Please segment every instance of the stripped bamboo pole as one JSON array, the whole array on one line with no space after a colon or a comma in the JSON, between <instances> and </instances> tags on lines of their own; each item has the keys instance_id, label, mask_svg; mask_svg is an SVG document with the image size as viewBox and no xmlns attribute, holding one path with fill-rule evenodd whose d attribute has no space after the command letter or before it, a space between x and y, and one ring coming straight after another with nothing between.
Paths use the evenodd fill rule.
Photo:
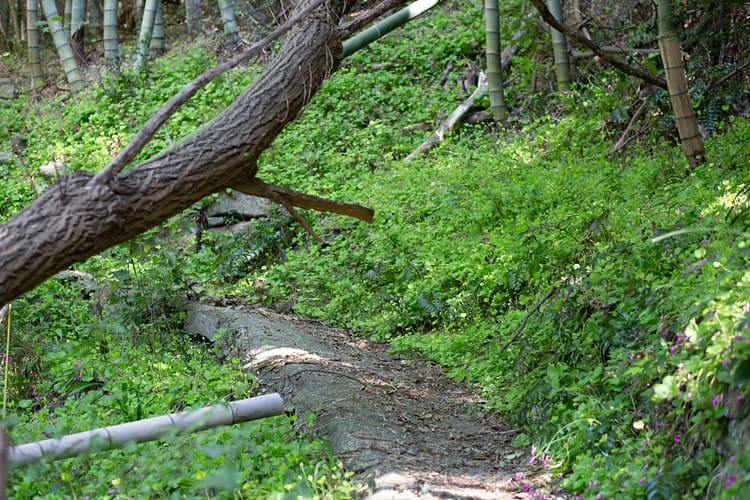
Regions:
<instances>
[{"instance_id":1,"label":"stripped bamboo pole","mask_svg":"<svg viewBox=\"0 0 750 500\"><path fill-rule=\"evenodd\" d=\"M168 435L175 431L192 432L264 418L284 413L284 402L278 393L269 394L189 411L160 416L73 434L56 439L52 439L15 446L8 449L8 468L14 468L37 462L45 458L53 460L73 457L90 450L101 451L113 449L129 442L139 443L155 440Z\"/></svg>"}]
</instances>

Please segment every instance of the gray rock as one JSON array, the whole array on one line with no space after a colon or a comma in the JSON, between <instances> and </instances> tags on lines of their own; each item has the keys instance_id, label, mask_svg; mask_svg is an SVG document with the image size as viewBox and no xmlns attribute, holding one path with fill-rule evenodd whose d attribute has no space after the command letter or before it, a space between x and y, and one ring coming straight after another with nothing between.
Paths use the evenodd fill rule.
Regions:
<instances>
[{"instance_id":1,"label":"gray rock","mask_svg":"<svg viewBox=\"0 0 750 500\"><path fill-rule=\"evenodd\" d=\"M222 217L207 217L206 220L207 226L210 228L221 228L227 225L226 222L225 217L221 216Z\"/></svg>"},{"instance_id":2,"label":"gray rock","mask_svg":"<svg viewBox=\"0 0 750 500\"><path fill-rule=\"evenodd\" d=\"M0 151L0 164L2 164L6 162L12 157L13 153L9 151Z\"/></svg>"},{"instance_id":3,"label":"gray rock","mask_svg":"<svg viewBox=\"0 0 750 500\"><path fill-rule=\"evenodd\" d=\"M0 81L0 99L14 99L18 96L18 91L15 79L11 78L2 78Z\"/></svg>"},{"instance_id":4,"label":"gray rock","mask_svg":"<svg viewBox=\"0 0 750 500\"><path fill-rule=\"evenodd\" d=\"M223 219L220 225L212 226L209 219L209 232L216 232L235 235L248 232L252 229L253 222L245 221L234 224L227 225L223 223Z\"/></svg>"},{"instance_id":5,"label":"gray rock","mask_svg":"<svg viewBox=\"0 0 750 500\"><path fill-rule=\"evenodd\" d=\"M272 205L271 201L267 199L254 196L237 193L232 195L221 194L217 200L207 209L207 217L214 217L231 216L240 219L247 219L264 217L268 216Z\"/></svg>"},{"instance_id":6,"label":"gray rock","mask_svg":"<svg viewBox=\"0 0 750 500\"><path fill-rule=\"evenodd\" d=\"M57 159L39 167L39 171L44 177L49 179L58 177L62 175L66 175L68 172L67 168L62 159Z\"/></svg>"}]
</instances>

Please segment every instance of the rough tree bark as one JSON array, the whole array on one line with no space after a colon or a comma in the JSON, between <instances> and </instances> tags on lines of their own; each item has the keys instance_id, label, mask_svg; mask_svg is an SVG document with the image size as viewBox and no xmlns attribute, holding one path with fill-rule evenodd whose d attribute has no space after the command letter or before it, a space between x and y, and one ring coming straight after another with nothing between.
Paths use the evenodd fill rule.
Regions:
<instances>
[{"instance_id":1,"label":"rough tree bark","mask_svg":"<svg viewBox=\"0 0 750 500\"><path fill-rule=\"evenodd\" d=\"M342 16L352 6L350 0L330 0L315 9L289 32L277 57L260 78L228 108L188 139L107 182L92 182L92 175L80 172L63 178L25 209L0 227L0 304L4 304L58 272L107 248L127 240L179 213L209 194L230 188L246 192L268 191L268 186L256 179L258 158L287 124L295 118L322 84L339 66L342 55L341 33L337 27ZM275 192L273 193L295 204L295 194ZM336 211L330 202L314 198L327 210ZM366 210L362 218L371 217L372 213Z\"/></svg>"}]
</instances>

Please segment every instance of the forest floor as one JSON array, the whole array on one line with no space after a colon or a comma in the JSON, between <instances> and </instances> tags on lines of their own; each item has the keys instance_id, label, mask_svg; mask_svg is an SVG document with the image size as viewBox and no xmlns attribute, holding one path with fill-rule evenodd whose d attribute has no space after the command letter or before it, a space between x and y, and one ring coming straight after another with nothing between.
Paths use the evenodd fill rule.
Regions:
<instances>
[{"instance_id":1,"label":"forest floor","mask_svg":"<svg viewBox=\"0 0 750 500\"><path fill-rule=\"evenodd\" d=\"M555 491L554 480L539 464L529 464L528 456L512 445L517 430L508 427L499 414L484 411L482 400L463 386L445 376L437 365L419 356L403 356L390 353L387 344L370 342L312 320L239 306L222 307L204 304L193 304L188 307L186 329L189 334L211 337L218 331L225 333L214 341L221 342L232 356L239 355L249 369L256 373L266 390L280 393L287 404L293 407L304 424L308 415L314 414L314 428L317 434L328 442L334 455L364 484L363 496L375 499L445 498L468 499L541 498L566 498Z\"/></svg>"}]
</instances>

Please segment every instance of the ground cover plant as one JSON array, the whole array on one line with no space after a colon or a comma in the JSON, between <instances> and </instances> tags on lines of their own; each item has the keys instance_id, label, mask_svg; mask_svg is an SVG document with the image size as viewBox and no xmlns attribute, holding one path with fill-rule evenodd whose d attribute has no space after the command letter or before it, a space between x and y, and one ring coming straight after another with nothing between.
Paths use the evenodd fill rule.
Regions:
<instances>
[{"instance_id":1,"label":"ground cover plant","mask_svg":"<svg viewBox=\"0 0 750 500\"><path fill-rule=\"evenodd\" d=\"M5 413L13 443L24 443L256 395L261 390L235 357L180 335L179 299L184 282L177 266L176 247L167 243L175 225L148 233L138 240L115 248L80 265L76 273L52 279L14 303L8 362L9 380ZM108 452L23 467L10 474L8 494L16 498L135 498L139 497L212 498L349 498L358 488L328 450L326 444L306 433L315 416L309 414L307 422L295 422L295 417L285 416L202 432ZM43 177L37 166L62 159L67 171L103 164L174 91L215 60L215 56L200 47L189 47L153 64L150 76L127 73L109 77L74 103L66 99L36 100L32 97L1 103L4 143L17 156L0 167L0 220L12 216L53 179ZM219 80L173 117L151 148L162 148L216 113L245 87L256 71L246 67Z\"/></svg>"},{"instance_id":2,"label":"ground cover plant","mask_svg":"<svg viewBox=\"0 0 750 500\"><path fill-rule=\"evenodd\" d=\"M237 294L284 306L376 338L390 340L396 350L423 352L443 365L451 375L479 388L494 411L502 411L524 428L516 443L531 450L530 463L566 473L562 486L586 498L736 498L750 478L750 452L746 431L747 365L747 210L748 122L741 118L712 121L723 134L708 139L710 164L687 173L679 150L663 134L671 122L665 114L647 139L622 154L610 150L623 104L613 87L620 77L607 73L546 104L549 114L528 117L502 131L484 126L466 126L426 159L404 164L401 159L421 141L407 126L419 121L430 104L446 98L434 85L440 70L420 66L420 56L439 49L422 46L419 28L378 46L354 61L389 60L406 44L415 52L406 64L415 69L403 84L421 91L404 99L387 76L351 68L329 83L303 117L266 156L265 172L279 167L277 181L312 184L310 189L369 204L378 214L372 227L334 218L314 218L326 245L311 244L303 236L284 262L254 272L234 286ZM336 121L321 119L320 114L353 90L357 89L357 104L336 109ZM520 101L524 91L523 73L508 95ZM426 25L450 22L436 14ZM459 43L450 56L462 63ZM502 350L523 323L518 339Z\"/></svg>"},{"instance_id":3,"label":"ground cover plant","mask_svg":"<svg viewBox=\"0 0 750 500\"><path fill-rule=\"evenodd\" d=\"M515 440L533 466L562 473L562 487L584 498L739 498L750 477L747 413L750 364L748 267L748 176L750 125L742 116L728 117L747 93L696 98L706 131L709 163L689 173L670 133L673 121L665 110L666 94L658 91L649 97L649 131L624 151L611 147L628 122L627 100L638 92L621 75L596 70L562 96L528 89L550 88L551 70L540 62L537 36L523 36L505 94L514 114L507 125L465 125L425 158L406 163L402 160L461 99L461 78L477 70L483 41L481 11L438 11L351 58L262 158L263 179L300 190L371 206L377 213L373 226L337 217L305 214L326 243L318 244L298 230L289 243L265 227L272 250L261 261L246 239L210 238L197 254L191 244L176 250L153 240L155 232L79 267L112 283L113 290L137 290L133 299L112 316L97 317L96 299L81 299L55 280L27 296L18 312L26 346L39 345L44 357L18 346L11 410L20 422L12 437L22 441L48 430L35 415L56 416L56 433L83 422L100 425L251 391L253 383L231 362L224 366L187 344L156 341L172 327L170 300L188 290L204 298L233 296L312 316L374 338L388 340L397 351L424 353L485 396L488 411L500 411L523 430ZM192 438L191 445L139 447L137 458L126 450L111 456L35 466L29 478L16 481L19 494L117 494L118 487L210 497L224 488L252 498L253 492L346 495L353 489L320 444L287 437L288 423L281 418ZM41 179L32 167L64 156L74 169L103 163L171 92L132 84L136 76L125 74L91 91L92 99L75 106L62 101L39 107L28 124L23 101L0 108L9 137L20 132L26 140L26 161L0 167L0 218L7 218L27 203ZM168 125L154 149L175 140L236 95L255 73L248 69L230 75L207 90ZM151 80L175 89L214 57L192 47L180 56L156 64ZM516 2L506 3L504 38L525 25ZM159 460L174 466L165 486ZM447 64L459 69L438 83ZM251 456L230 443L249 443ZM221 450L204 444L219 439ZM253 439L266 436L267 449Z\"/></svg>"}]
</instances>

